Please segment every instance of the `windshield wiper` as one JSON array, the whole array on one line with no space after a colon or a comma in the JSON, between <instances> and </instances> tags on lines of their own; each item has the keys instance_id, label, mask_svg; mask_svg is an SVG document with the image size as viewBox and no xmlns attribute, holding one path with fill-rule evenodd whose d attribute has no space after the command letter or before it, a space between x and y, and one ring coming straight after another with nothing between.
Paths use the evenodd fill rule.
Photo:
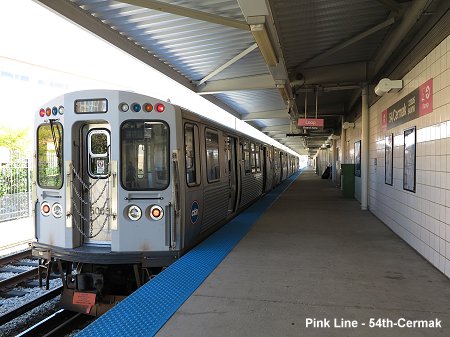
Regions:
<instances>
[{"instance_id":1,"label":"windshield wiper","mask_svg":"<svg viewBox=\"0 0 450 337\"><path fill-rule=\"evenodd\" d=\"M56 154L59 163L61 160L61 131L59 127L54 123L54 120L50 119L51 132ZM55 128L57 129L58 135L56 135ZM60 166L62 165L57 165Z\"/></svg>"}]
</instances>

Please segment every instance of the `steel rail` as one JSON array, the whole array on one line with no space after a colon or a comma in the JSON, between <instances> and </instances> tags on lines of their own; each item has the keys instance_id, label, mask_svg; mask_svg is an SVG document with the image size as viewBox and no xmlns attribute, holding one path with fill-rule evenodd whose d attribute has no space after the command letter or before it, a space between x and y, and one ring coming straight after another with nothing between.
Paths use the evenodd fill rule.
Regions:
<instances>
[{"instance_id":1,"label":"steel rail","mask_svg":"<svg viewBox=\"0 0 450 337\"><path fill-rule=\"evenodd\" d=\"M0 316L0 326L12 320L29 311L61 294L63 286L59 286L30 301L16 308L11 310L4 314Z\"/></svg>"},{"instance_id":2,"label":"steel rail","mask_svg":"<svg viewBox=\"0 0 450 337\"><path fill-rule=\"evenodd\" d=\"M9 287L14 286L30 278L37 277L38 275L38 267L31 269L18 274L4 280L0 280L0 289L2 290Z\"/></svg>"},{"instance_id":3,"label":"steel rail","mask_svg":"<svg viewBox=\"0 0 450 337\"><path fill-rule=\"evenodd\" d=\"M9 255L5 256L0 258L0 266L3 266L21 259L27 258L32 256L31 249L27 249L27 250L22 251Z\"/></svg>"},{"instance_id":4,"label":"steel rail","mask_svg":"<svg viewBox=\"0 0 450 337\"><path fill-rule=\"evenodd\" d=\"M84 314L74 312L63 309L60 309L55 313L39 322L16 336L17 337L45 336L64 336L63 328L65 332L66 331L74 330L78 326L83 323L77 321L81 319L85 324L86 318Z\"/></svg>"}]
</instances>

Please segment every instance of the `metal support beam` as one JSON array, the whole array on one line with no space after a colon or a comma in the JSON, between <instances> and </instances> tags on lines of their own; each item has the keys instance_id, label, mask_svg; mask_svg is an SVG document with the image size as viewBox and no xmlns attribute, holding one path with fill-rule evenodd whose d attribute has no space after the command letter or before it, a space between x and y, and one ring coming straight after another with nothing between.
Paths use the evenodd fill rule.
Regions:
<instances>
[{"instance_id":1,"label":"metal support beam","mask_svg":"<svg viewBox=\"0 0 450 337\"><path fill-rule=\"evenodd\" d=\"M289 78L279 40L277 30L274 24L274 19L269 4L268 0L237 0L238 3L247 22L251 22L257 17L265 16L265 29L275 53L278 61L275 66L269 66L269 70L275 82L276 81L288 81ZM296 103L289 100L290 101L285 101L286 105L292 104L290 110L292 115L298 115L298 109ZM291 86L287 85L286 88L289 94L289 98L293 98Z\"/></svg>"},{"instance_id":2,"label":"metal support beam","mask_svg":"<svg viewBox=\"0 0 450 337\"><path fill-rule=\"evenodd\" d=\"M374 63L370 70L371 77L376 76L378 73L384 66L410 30L419 19L423 12L430 3L428 0L413 0L406 10L399 24L396 28L387 38L385 43L379 49L374 59Z\"/></svg>"},{"instance_id":3,"label":"metal support beam","mask_svg":"<svg viewBox=\"0 0 450 337\"><path fill-rule=\"evenodd\" d=\"M247 55L258 47L256 43L255 43L240 53L224 64L206 76L197 83L196 82L197 86L201 85L227 68Z\"/></svg>"},{"instance_id":4,"label":"metal support beam","mask_svg":"<svg viewBox=\"0 0 450 337\"><path fill-rule=\"evenodd\" d=\"M284 134L285 134L290 131L290 124L285 124L287 125L281 125L271 126L265 127L260 130L263 132L269 132L273 131L278 132L284 132Z\"/></svg>"},{"instance_id":5,"label":"metal support beam","mask_svg":"<svg viewBox=\"0 0 450 337\"><path fill-rule=\"evenodd\" d=\"M358 102L361 97L361 88L358 88L353 91L347 104L346 109L347 112L351 112L351 111L356 103Z\"/></svg>"},{"instance_id":6,"label":"metal support beam","mask_svg":"<svg viewBox=\"0 0 450 337\"><path fill-rule=\"evenodd\" d=\"M285 140L286 138L286 132L274 131L268 131L270 132L265 132L267 135L274 139L281 139Z\"/></svg>"},{"instance_id":7,"label":"metal support beam","mask_svg":"<svg viewBox=\"0 0 450 337\"><path fill-rule=\"evenodd\" d=\"M231 27L243 30L250 30L249 26L246 22L229 18L223 17L215 14L207 13L200 11L159 1L153 0L118 0L121 2L140 7L173 14L198 20Z\"/></svg>"},{"instance_id":8,"label":"metal support beam","mask_svg":"<svg viewBox=\"0 0 450 337\"><path fill-rule=\"evenodd\" d=\"M395 18L392 17L376 25L369 29L358 34L354 36L348 40L338 44L322 53L309 60L302 64L298 68L306 67L311 64L317 61L326 58L347 47L385 28L391 25L395 22Z\"/></svg>"},{"instance_id":9,"label":"metal support beam","mask_svg":"<svg viewBox=\"0 0 450 337\"><path fill-rule=\"evenodd\" d=\"M398 15L400 13L401 9L401 7L399 3L398 3L394 0L376 0L392 11L396 14Z\"/></svg>"},{"instance_id":10,"label":"metal support beam","mask_svg":"<svg viewBox=\"0 0 450 337\"><path fill-rule=\"evenodd\" d=\"M197 93L201 95L213 94L230 91L246 90L261 89L268 89L275 88L275 84L271 75L255 75L257 76L252 76L237 78L212 81L207 82L206 84L199 88L197 88Z\"/></svg>"},{"instance_id":11,"label":"metal support beam","mask_svg":"<svg viewBox=\"0 0 450 337\"><path fill-rule=\"evenodd\" d=\"M367 81L367 66L366 62L355 62L351 63L328 66L303 69L301 73L304 79L305 80L300 83L308 85L315 85L335 83L359 83ZM292 85L296 85L295 81L290 84Z\"/></svg>"},{"instance_id":12,"label":"metal support beam","mask_svg":"<svg viewBox=\"0 0 450 337\"><path fill-rule=\"evenodd\" d=\"M171 68L142 48L117 31L113 30L98 19L88 13L74 3L70 1L36 0L36 2L66 18L82 27L134 57L151 67L159 71L170 78L190 89L195 91L195 87L189 81L189 80Z\"/></svg>"},{"instance_id":13,"label":"metal support beam","mask_svg":"<svg viewBox=\"0 0 450 337\"><path fill-rule=\"evenodd\" d=\"M283 118L288 119L290 118L289 113L290 112L286 109L282 110L274 110L270 111L254 112L244 115L241 119L245 121L259 120L262 119L274 119Z\"/></svg>"},{"instance_id":14,"label":"metal support beam","mask_svg":"<svg viewBox=\"0 0 450 337\"><path fill-rule=\"evenodd\" d=\"M336 91L349 90L360 89L360 85L359 85L353 84L355 85L322 85L318 87L300 88L295 90L296 93L314 92L319 89L319 92L331 92ZM297 81L293 81L292 83L291 81L291 85L296 85Z\"/></svg>"},{"instance_id":15,"label":"metal support beam","mask_svg":"<svg viewBox=\"0 0 450 337\"><path fill-rule=\"evenodd\" d=\"M344 104L338 103L340 104L322 104L318 106L318 117L323 117L338 116L344 114L345 111ZM307 108L307 115L310 117L314 115L315 107L315 105L308 105ZM300 116L299 117L303 118L304 116L304 108L302 108L302 112Z\"/></svg>"},{"instance_id":16,"label":"metal support beam","mask_svg":"<svg viewBox=\"0 0 450 337\"><path fill-rule=\"evenodd\" d=\"M361 162L361 210L368 210L368 192L369 170L369 140L370 142L369 133L369 114L368 91L368 85L365 83L362 87L362 121Z\"/></svg>"},{"instance_id":17,"label":"metal support beam","mask_svg":"<svg viewBox=\"0 0 450 337\"><path fill-rule=\"evenodd\" d=\"M341 145L342 163L344 163L345 164L350 162L347 162L347 146L346 142L347 140L346 135L347 137L346 129L343 127L344 123L344 117L342 117L341 122Z\"/></svg>"}]
</instances>

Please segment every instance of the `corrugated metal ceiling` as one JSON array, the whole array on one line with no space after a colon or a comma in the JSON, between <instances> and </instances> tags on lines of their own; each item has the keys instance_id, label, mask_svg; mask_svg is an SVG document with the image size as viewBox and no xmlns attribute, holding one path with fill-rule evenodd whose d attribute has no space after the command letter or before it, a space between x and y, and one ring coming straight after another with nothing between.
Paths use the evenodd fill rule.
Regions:
<instances>
[{"instance_id":1,"label":"corrugated metal ceiling","mask_svg":"<svg viewBox=\"0 0 450 337\"><path fill-rule=\"evenodd\" d=\"M350 0L332 1L326 0L304 1L270 0L276 25L280 36L281 44L288 70L292 69L311 59L336 45L381 22L389 16L389 10L377 1L371 0ZM373 46L378 46L384 36L385 32L361 41L358 46L352 46L345 49L346 54L357 55L350 60L344 60L349 63L355 60L370 60L373 55ZM311 65L316 66L322 66L332 64L342 63L338 55L334 55Z\"/></svg>"},{"instance_id":2,"label":"corrugated metal ceiling","mask_svg":"<svg viewBox=\"0 0 450 337\"><path fill-rule=\"evenodd\" d=\"M358 97L358 89L349 90L359 85L363 81L370 81L378 74L371 74L365 70L402 21L404 16L411 15L408 10L418 4L420 8L415 14L420 20L420 25L429 18L422 13L427 8L438 8L445 0L403 0L395 1L377 0L206 0L127 0L121 1L99 0L34 0L49 7L113 43L152 66L197 92L210 93L204 97L230 107L230 111L243 117L259 112L275 112L271 118L248 118L249 123L263 129L267 127L276 131L278 125L285 123L279 130L285 130L290 124L284 113L287 109L287 100L281 96L282 90L276 89L276 83L282 87L285 82L290 103L294 103L292 110L293 119L304 113L303 102L307 91L312 98L314 90L319 91L319 107L326 105L325 113L333 115L351 114ZM255 44L255 39L246 23L253 16L266 18L265 26L279 62L276 66L267 66L259 48L255 49L233 63L229 61ZM329 66L318 82L309 82L302 76L305 70L310 76L323 66ZM338 129L341 118L331 117L326 122L330 128ZM293 147L299 152L303 149L303 140L296 136L299 143ZM213 71L213 76L200 86L195 85ZM308 111L314 111L314 100L309 98ZM420 30L416 24L408 34L415 33ZM344 87L341 82L342 72L346 73ZM116 32L127 39L119 39L111 32ZM225 18L228 23L217 21L217 17ZM140 52L135 50L136 45L140 47ZM232 64L224 67L227 62Z\"/></svg>"},{"instance_id":3,"label":"corrugated metal ceiling","mask_svg":"<svg viewBox=\"0 0 450 337\"><path fill-rule=\"evenodd\" d=\"M108 0L73 0L74 3L112 28L120 32L165 63L169 64L173 68L192 81L198 81L254 43L252 36L249 32L189 18ZM242 12L235 1L202 1L196 9L215 14L219 13L228 17L242 19ZM195 7L195 3L184 1L172 1L171 4Z\"/></svg>"}]
</instances>

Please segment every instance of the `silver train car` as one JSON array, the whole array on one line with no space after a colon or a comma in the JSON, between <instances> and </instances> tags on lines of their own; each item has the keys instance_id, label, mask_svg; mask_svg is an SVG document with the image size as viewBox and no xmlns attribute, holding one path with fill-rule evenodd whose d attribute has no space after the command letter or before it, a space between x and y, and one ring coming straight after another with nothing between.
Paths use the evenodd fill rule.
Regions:
<instances>
[{"instance_id":1,"label":"silver train car","mask_svg":"<svg viewBox=\"0 0 450 337\"><path fill-rule=\"evenodd\" d=\"M296 171L299 165L298 158L175 105L150 97L130 92L107 90L91 90L65 94L45 104L37 110L35 122L35 172L33 181L36 239L32 246L33 255L40 258L40 281L45 271L48 286L50 271L60 274L64 287L61 301L63 307L93 315L100 315L178 258L257 199Z\"/></svg>"}]
</instances>

